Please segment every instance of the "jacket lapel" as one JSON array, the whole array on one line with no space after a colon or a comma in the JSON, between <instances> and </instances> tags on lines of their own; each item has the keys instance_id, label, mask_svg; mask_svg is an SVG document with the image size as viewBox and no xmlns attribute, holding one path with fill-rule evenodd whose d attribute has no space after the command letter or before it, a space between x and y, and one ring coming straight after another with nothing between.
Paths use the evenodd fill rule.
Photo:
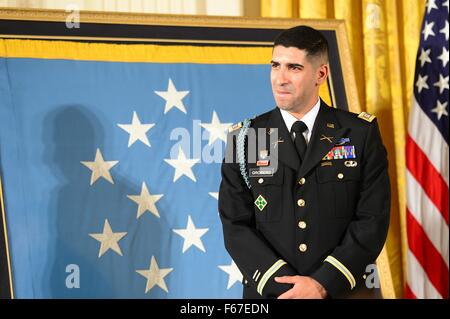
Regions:
<instances>
[{"instance_id":1,"label":"jacket lapel","mask_svg":"<svg viewBox=\"0 0 450 319\"><path fill-rule=\"evenodd\" d=\"M280 111L278 107L273 110L271 115L267 123L268 128L278 128L278 142L270 146L271 152L275 159L292 168L293 170L298 171L299 167L299 158L296 150L290 135L283 119Z\"/></svg>"},{"instance_id":2,"label":"jacket lapel","mask_svg":"<svg viewBox=\"0 0 450 319\"><path fill-rule=\"evenodd\" d=\"M318 164L322 159L348 131L348 128L342 128L336 118L329 106L322 101L321 102L320 109L314 125L310 141L308 145L304 160L298 172L298 178L305 176L308 172Z\"/></svg>"}]
</instances>

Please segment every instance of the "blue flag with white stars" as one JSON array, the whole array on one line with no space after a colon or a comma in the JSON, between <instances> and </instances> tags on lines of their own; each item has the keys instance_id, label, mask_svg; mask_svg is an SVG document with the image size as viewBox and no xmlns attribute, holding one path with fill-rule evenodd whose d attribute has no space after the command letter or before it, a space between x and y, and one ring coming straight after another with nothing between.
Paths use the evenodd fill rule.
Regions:
<instances>
[{"instance_id":1,"label":"blue flag with white stars","mask_svg":"<svg viewBox=\"0 0 450 319\"><path fill-rule=\"evenodd\" d=\"M240 298L242 294L242 276L225 249L217 205L221 162L223 158L228 128L233 124L273 108L269 74L270 49L266 64L212 63L166 63L91 60L67 58L0 56L0 163L14 292L16 298ZM115 50L115 44L102 45L103 50ZM28 46L42 41L27 41ZM66 46L69 42L54 45Z\"/></svg>"}]
</instances>

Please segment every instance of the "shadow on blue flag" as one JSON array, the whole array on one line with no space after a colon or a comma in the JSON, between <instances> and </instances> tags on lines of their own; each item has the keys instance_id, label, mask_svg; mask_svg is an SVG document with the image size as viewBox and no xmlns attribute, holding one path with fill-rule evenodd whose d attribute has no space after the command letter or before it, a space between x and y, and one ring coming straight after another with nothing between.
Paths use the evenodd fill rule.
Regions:
<instances>
[{"instance_id":1,"label":"shadow on blue flag","mask_svg":"<svg viewBox=\"0 0 450 319\"><path fill-rule=\"evenodd\" d=\"M217 205L220 171L227 130L232 124L274 107L269 78L270 47L266 61L250 65L239 62L239 58L221 55L221 47L209 48L219 57L217 63L196 63L195 56L189 57L190 50L182 50L188 61L182 63L141 61L131 60L138 45L128 45L125 55L115 61L103 60L106 53L124 47L116 44L84 44L86 51L98 53L98 57L87 59L83 50L78 51L81 58L64 57L64 52L73 52L73 43L31 40L2 40L9 54L0 58L0 167L14 291L17 298L240 298L242 294L242 276L224 247ZM46 45L45 56L27 53L30 47ZM164 50L155 45L148 45L155 55ZM50 59L52 51L62 55Z\"/></svg>"}]
</instances>

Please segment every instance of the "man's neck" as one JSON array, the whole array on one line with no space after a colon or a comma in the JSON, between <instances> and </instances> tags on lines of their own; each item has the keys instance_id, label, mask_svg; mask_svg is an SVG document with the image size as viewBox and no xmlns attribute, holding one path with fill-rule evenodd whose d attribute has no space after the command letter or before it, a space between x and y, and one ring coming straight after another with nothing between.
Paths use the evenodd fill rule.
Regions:
<instances>
[{"instance_id":1,"label":"man's neck","mask_svg":"<svg viewBox=\"0 0 450 319\"><path fill-rule=\"evenodd\" d=\"M308 103L307 107L303 107L300 111L294 112L296 111L288 111L288 112L299 120L301 120L307 113L311 111L311 110L317 103L319 99L318 95L311 100L313 102Z\"/></svg>"}]
</instances>

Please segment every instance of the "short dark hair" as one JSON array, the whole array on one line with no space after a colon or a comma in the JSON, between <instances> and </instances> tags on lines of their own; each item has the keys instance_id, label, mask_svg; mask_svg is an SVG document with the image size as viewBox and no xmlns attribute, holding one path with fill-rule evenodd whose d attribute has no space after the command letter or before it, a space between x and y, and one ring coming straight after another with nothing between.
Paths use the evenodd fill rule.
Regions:
<instances>
[{"instance_id":1,"label":"short dark hair","mask_svg":"<svg viewBox=\"0 0 450 319\"><path fill-rule=\"evenodd\" d=\"M301 25L285 30L278 35L274 42L274 47L280 45L286 47L295 47L301 50L305 50L308 57L324 57L327 62L328 58L328 43L326 39L320 31L305 25Z\"/></svg>"}]
</instances>

